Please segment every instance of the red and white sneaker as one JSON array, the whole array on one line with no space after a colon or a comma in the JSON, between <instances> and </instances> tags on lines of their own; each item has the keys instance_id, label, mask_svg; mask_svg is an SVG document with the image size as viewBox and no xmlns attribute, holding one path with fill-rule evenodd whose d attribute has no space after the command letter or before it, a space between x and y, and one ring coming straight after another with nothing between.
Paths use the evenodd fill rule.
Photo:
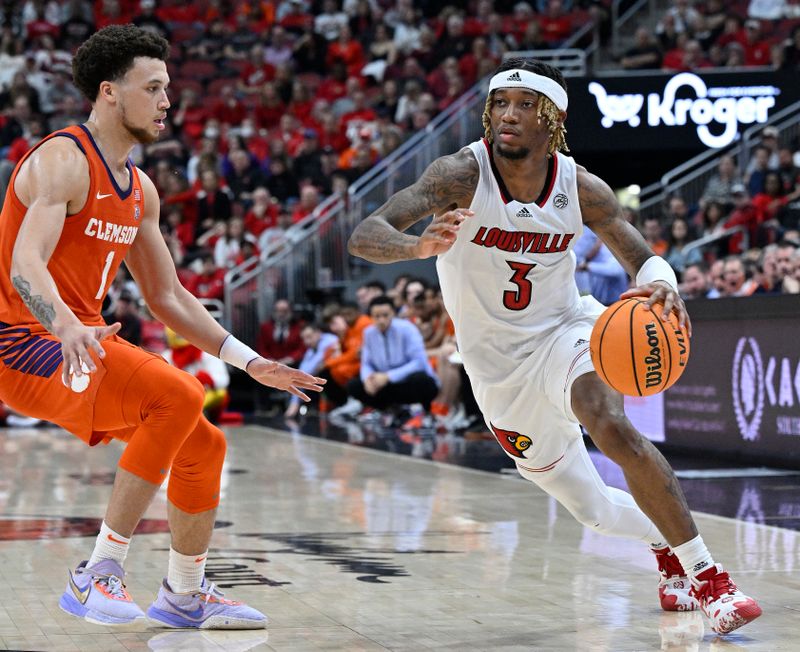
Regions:
<instances>
[{"instance_id":1,"label":"red and white sneaker","mask_svg":"<svg viewBox=\"0 0 800 652\"><path fill-rule=\"evenodd\" d=\"M710 619L712 628L717 634L727 634L759 617L762 611L756 601L740 592L727 573L722 568L719 563L691 578L692 586L691 594L697 599L704 614Z\"/></svg>"},{"instance_id":2,"label":"red and white sneaker","mask_svg":"<svg viewBox=\"0 0 800 652\"><path fill-rule=\"evenodd\" d=\"M700 608L699 602L691 593L691 583L680 562L668 546L664 548L652 550L656 556L661 579L659 586L659 597L661 606L664 611L693 611Z\"/></svg>"}]
</instances>

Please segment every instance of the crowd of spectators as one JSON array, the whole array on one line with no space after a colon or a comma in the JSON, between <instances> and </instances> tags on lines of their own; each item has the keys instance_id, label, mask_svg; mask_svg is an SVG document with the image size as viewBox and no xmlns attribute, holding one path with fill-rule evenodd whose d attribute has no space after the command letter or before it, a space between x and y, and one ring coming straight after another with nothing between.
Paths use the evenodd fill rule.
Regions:
<instances>
[{"instance_id":1,"label":"crowd of spectators","mask_svg":"<svg viewBox=\"0 0 800 652\"><path fill-rule=\"evenodd\" d=\"M439 289L422 279L401 275L389 289L380 281L367 282L358 288L355 302L331 303L321 311L319 321L305 320L295 316L288 301L276 300L271 318L261 325L257 346L259 353L323 378L327 381L317 409L329 413L334 422L348 418L409 428L430 427L450 429L465 427L476 413L470 387L457 354L453 324L445 310ZM286 418L294 418L307 409L295 398L284 404L285 397L262 388L259 404L263 411L282 410Z\"/></svg>"},{"instance_id":2,"label":"crowd of spectators","mask_svg":"<svg viewBox=\"0 0 800 652\"><path fill-rule=\"evenodd\" d=\"M741 170L733 156L724 155L719 158L716 172L710 176L698 201L693 206L678 195L669 196L662 216L650 215L638 225L650 247L669 261L682 283L681 288L685 298L746 296L756 294L800 293L800 142L791 142L774 127L766 127L745 168ZM700 238L709 239L704 246L688 246ZM633 214L630 220L639 221Z\"/></svg>"},{"instance_id":3,"label":"crowd of spectators","mask_svg":"<svg viewBox=\"0 0 800 652\"><path fill-rule=\"evenodd\" d=\"M777 70L800 71L800 8L780 0L752 0L749 5L738 3L731 5L720 0L710 0L694 3L690 0L671 0L671 6L663 13L654 30L642 25L636 30L633 43L622 55L620 62L623 68L630 70L659 69L681 71L693 71L704 68L733 68L759 66L768 66Z\"/></svg>"},{"instance_id":4,"label":"crowd of spectators","mask_svg":"<svg viewBox=\"0 0 800 652\"><path fill-rule=\"evenodd\" d=\"M508 49L548 48L561 44L589 13L574 0L517 1L477 0L464 6L405 0L289 0L255 2L148 0L27 0L0 4L0 199L5 192L13 168L29 147L50 131L86 120L89 106L71 84L71 57L76 47L99 27L130 22L163 35L172 43L170 96L172 104L160 141L134 150L134 161L152 177L162 199L162 230L185 285L201 299L222 301L224 272L252 256L292 240L294 225L312 215L329 194L340 192L414 133L425 129L433 117L494 68Z\"/></svg>"}]
</instances>

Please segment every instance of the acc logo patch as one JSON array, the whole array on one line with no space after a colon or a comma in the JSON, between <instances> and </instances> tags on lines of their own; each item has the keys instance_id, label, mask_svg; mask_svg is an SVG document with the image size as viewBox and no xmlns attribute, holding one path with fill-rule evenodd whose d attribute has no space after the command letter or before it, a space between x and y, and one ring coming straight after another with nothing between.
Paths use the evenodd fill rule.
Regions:
<instances>
[{"instance_id":1,"label":"acc logo patch","mask_svg":"<svg viewBox=\"0 0 800 652\"><path fill-rule=\"evenodd\" d=\"M559 209L563 209L567 206L569 201L567 196L562 193L558 193L554 198L553 202L555 207Z\"/></svg>"},{"instance_id":2,"label":"acc logo patch","mask_svg":"<svg viewBox=\"0 0 800 652\"><path fill-rule=\"evenodd\" d=\"M493 432L498 442L508 454L514 457L525 459L524 452L530 448L532 444L532 439L526 435L521 434L513 431L501 429L496 427L492 424L490 424Z\"/></svg>"}]
</instances>

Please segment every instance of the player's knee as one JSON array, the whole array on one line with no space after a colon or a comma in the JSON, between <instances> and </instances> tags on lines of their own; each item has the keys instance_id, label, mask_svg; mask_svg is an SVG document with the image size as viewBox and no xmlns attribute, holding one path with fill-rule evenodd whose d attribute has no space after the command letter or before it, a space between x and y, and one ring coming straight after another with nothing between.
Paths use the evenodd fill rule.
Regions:
<instances>
[{"instance_id":1,"label":"player's knee","mask_svg":"<svg viewBox=\"0 0 800 652\"><path fill-rule=\"evenodd\" d=\"M626 417L617 415L600 415L593 426L589 431L591 438L605 456L620 464L639 459L644 453L644 441L641 435L635 430Z\"/></svg>"},{"instance_id":2,"label":"player's knee","mask_svg":"<svg viewBox=\"0 0 800 652\"><path fill-rule=\"evenodd\" d=\"M209 463L215 470L220 473L224 462L227 448L227 441L223 432L217 427L209 424L206 448L204 450L208 457Z\"/></svg>"},{"instance_id":3,"label":"player's knee","mask_svg":"<svg viewBox=\"0 0 800 652\"><path fill-rule=\"evenodd\" d=\"M205 398L205 391L203 385L194 377L187 374L182 374L180 382L174 384L170 391L174 403L180 407L182 413L192 415L196 415L202 412Z\"/></svg>"},{"instance_id":4,"label":"player's knee","mask_svg":"<svg viewBox=\"0 0 800 652\"><path fill-rule=\"evenodd\" d=\"M577 506L573 506L568 510L578 522L591 529L602 533L607 527L608 516L603 509L593 504L584 504Z\"/></svg>"}]
</instances>

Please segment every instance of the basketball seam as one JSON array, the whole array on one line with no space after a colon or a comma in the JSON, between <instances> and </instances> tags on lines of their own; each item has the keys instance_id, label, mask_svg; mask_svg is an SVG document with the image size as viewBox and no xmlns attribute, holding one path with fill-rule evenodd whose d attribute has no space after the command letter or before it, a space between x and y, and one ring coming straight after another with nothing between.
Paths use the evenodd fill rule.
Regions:
<instances>
[{"instance_id":1,"label":"basketball seam","mask_svg":"<svg viewBox=\"0 0 800 652\"><path fill-rule=\"evenodd\" d=\"M634 299L628 299L617 307L606 320L599 338L598 347L600 361L601 373L607 384L613 387L610 382L608 376L605 372L604 367L604 357L602 354L603 346L602 346L606 331L615 314L625 306L629 302ZM613 388L617 391L620 391L616 388Z\"/></svg>"},{"instance_id":2,"label":"basketball seam","mask_svg":"<svg viewBox=\"0 0 800 652\"><path fill-rule=\"evenodd\" d=\"M665 380L662 384L662 391L668 386L669 378L671 377L673 365L673 361L671 355L671 347L668 334L665 328L661 319L657 319L657 323L658 322L664 334L664 340L666 344L667 352L668 356L662 356L662 360L669 359L669 372Z\"/></svg>"},{"instance_id":3,"label":"basketball seam","mask_svg":"<svg viewBox=\"0 0 800 652\"><path fill-rule=\"evenodd\" d=\"M629 335L631 354L631 360L636 390L639 396L643 396L639 383L637 369L633 330L633 317L637 306L634 306L629 313ZM632 300L640 304L642 301L632 298Z\"/></svg>"}]
</instances>

